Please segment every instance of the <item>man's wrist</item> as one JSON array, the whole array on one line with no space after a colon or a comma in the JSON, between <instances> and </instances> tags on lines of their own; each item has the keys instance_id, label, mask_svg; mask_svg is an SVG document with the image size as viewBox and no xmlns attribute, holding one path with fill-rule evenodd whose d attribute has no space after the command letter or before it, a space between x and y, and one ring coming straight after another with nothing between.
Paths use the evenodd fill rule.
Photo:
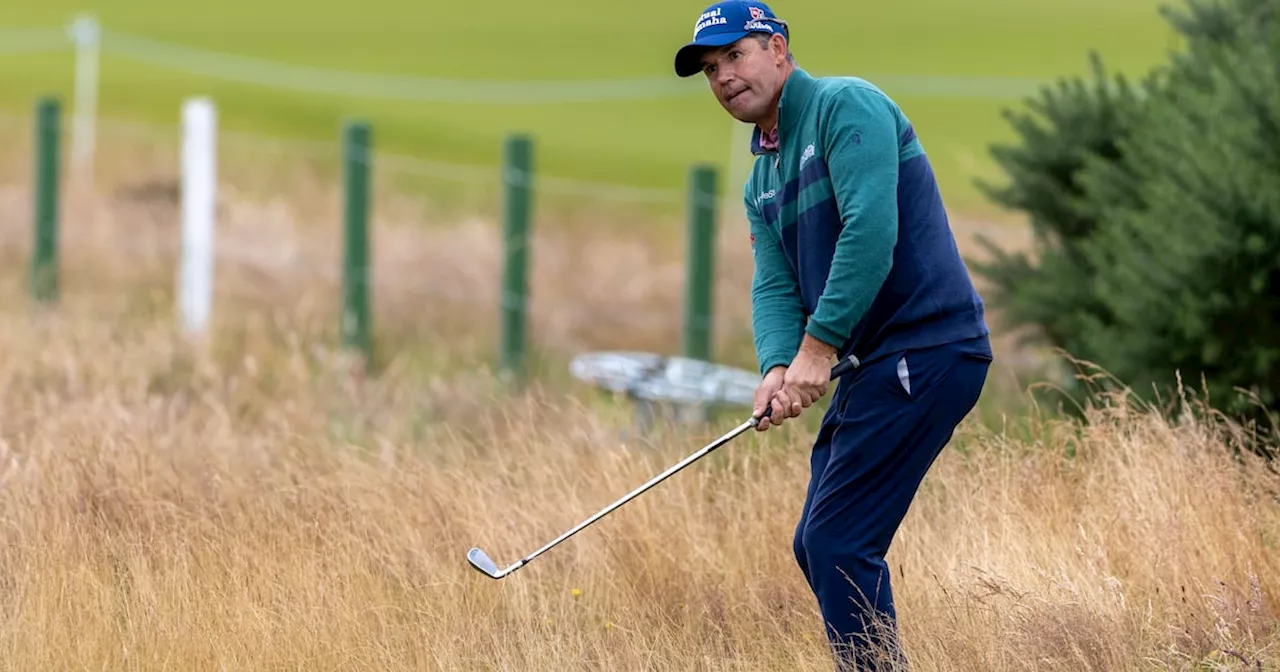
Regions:
<instances>
[{"instance_id":1,"label":"man's wrist","mask_svg":"<svg viewBox=\"0 0 1280 672\"><path fill-rule=\"evenodd\" d=\"M800 348L801 351L811 355L826 359L831 359L836 355L837 351L836 347L817 338L810 333L806 333L802 341Z\"/></svg>"}]
</instances>

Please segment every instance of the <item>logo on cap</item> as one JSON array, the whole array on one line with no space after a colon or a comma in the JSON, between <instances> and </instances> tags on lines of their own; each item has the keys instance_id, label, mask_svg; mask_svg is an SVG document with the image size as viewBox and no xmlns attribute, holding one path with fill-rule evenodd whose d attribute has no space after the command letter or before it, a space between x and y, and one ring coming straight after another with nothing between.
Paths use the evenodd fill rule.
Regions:
<instances>
[{"instance_id":1,"label":"logo on cap","mask_svg":"<svg viewBox=\"0 0 1280 672\"><path fill-rule=\"evenodd\" d=\"M727 19L722 16L722 10L719 8L702 14L696 23L694 30L694 35L695 39L700 32L709 26L722 25L727 23Z\"/></svg>"},{"instance_id":2,"label":"logo on cap","mask_svg":"<svg viewBox=\"0 0 1280 672\"><path fill-rule=\"evenodd\" d=\"M749 10L751 18L746 23L743 29L747 31L762 31L775 32L775 29L768 23L769 19L764 10L758 7L750 6Z\"/></svg>"}]
</instances>

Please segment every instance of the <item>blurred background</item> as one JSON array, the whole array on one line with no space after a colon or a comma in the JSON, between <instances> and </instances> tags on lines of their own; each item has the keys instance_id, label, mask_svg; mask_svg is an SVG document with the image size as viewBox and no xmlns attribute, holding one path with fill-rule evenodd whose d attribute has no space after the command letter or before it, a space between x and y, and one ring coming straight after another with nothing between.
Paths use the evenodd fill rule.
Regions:
<instances>
[{"instance_id":1,"label":"blurred background","mask_svg":"<svg viewBox=\"0 0 1280 672\"><path fill-rule=\"evenodd\" d=\"M622 351L684 356L740 370L736 394L758 382L750 316L751 253L741 203L750 129L729 119L698 78L676 79L671 63L705 5L658 0L643 3L233 0L204 4L144 0L7 0L0 9L0 657L14 669L229 669L248 660L252 669L612 669L831 669L817 611L791 549L822 404L782 431L748 434L501 584L476 574L464 557L476 545L506 566L746 418L740 401L676 427L580 379L583 354ZM1280 0L903 0L875 3L778 0L770 6L791 25L797 62L814 75L859 75L884 88L908 114L937 172L959 246L987 305L997 355L978 406L925 481L888 559L915 670L1275 669L1280 642L1280 483L1274 465L1280 345ZM716 391L717 375L691 366L677 376L693 398Z\"/></svg>"},{"instance_id":2,"label":"blurred background","mask_svg":"<svg viewBox=\"0 0 1280 672\"><path fill-rule=\"evenodd\" d=\"M539 166L550 176L679 191L691 161L739 168L749 157L735 151L743 131L713 102L702 81L675 79L670 66L676 49L686 41L704 4L662 1L586 9L572 2L543 4L533 13L522 2L409 4L398 0L373 0L358 7L321 3L235 1L197 8L161 3L114 1L79 3L57 1L8 6L2 12L3 106L25 112L38 94L72 95L75 79L75 51L65 29L82 12L96 19L102 32L97 111L101 118L174 124L183 97L208 95L218 103L223 128L285 138L331 141L340 120L357 115L376 124L380 149L444 163L495 165L504 133L531 132L539 142ZM1158 17L1154 0L1021 3L1003 0L959 4L925 0L893 3L784 3L773 8L793 25L793 51L812 74L858 75L872 80L900 101L922 132L953 207L966 212L991 212L970 184L972 178L998 176L987 150L990 142L1011 136L998 111L1058 77L1087 71L1087 50L1098 49L1112 67L1131 73L1144 71L1175 43L1174 33Z\"/></svg>"},{"instance_id":3,"label":"blurred background","mask_svg":"<svg viewBox=\"0 0 1280 672\"><path fill-rule=\"evenodd\" d=\"M567 376L566 358L593 348L691 354L754 371L749 318L750 265L740 201L750 129L726 116L698 77L681 81L670 72L673 53L686 40L703 5L668 1L588 6L572 3L413 3L373 0L359 4L240 1L198 6L120 0L80 3L51 0L0 8L0 130L4 135L5 251L14 268L40 264L33 222L55 222L62 296L133 296L130 310L177 312L181 278L208 278L211 305L188 328L214 334L249 306L313 310L318 338L355 344L381 365L395 360L430 371L505 366L550 382ZM1091 323L1062 327L1063 278L1027 261L1054 246L1061 230L1103 217L1113 201L1085 201L1077 174L1090 155L1113 156L1124 118L1111 97L1114 82L1141 80L1185 47L1188 35L1151 0L1050 2L908 0L894 3L775 3L774 10L790 22L798 63L813 74L864 76L894 97L913 121L938 174L960 244L988 300L1000 353L998 383L1018 392L1034 379L1064 382L1054 347L1115 363L1081 339ZM41 147L53 152L57 211L41 213ZM214 260L180 272L184 230L209 231L189 258ZM217 212L199 219L191 190L202 179ZM1269 3L1241 2L1221 11L1254 16ZM56 134L41 146L40 106ZM1034 274L1059 295L1046 298L1030 288ZM982 269L1001 254L983 240L1020 257ZM1017 336L1028 329L1049 337L1029 346ZM1167 375L1186 358L1157 361ZM209 120L194 131L187 112Z\"/></svg>"}]
</instances>

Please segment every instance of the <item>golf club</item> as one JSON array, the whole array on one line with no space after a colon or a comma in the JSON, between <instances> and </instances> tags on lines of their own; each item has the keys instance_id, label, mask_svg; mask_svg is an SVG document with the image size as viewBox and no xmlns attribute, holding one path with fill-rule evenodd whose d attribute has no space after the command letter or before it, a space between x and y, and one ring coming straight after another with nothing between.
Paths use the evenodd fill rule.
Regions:
<instances>
[{"instance_id":1,"label":"golf club","mask_svg":"<svg viewBox=\"0 0 1280 672\"><path fill-rule=\"evenodd\" d=\"M519 569L537 557L652 487L701 458L727 443L749 429L756 427L762 418L771 414L771 406L767 406L759 418L753 416L711 443L687 457L652 479L534 552L504 569L499 569L497 565L484 551L477 547L470 549L467 556L470 563L478 571L494 579L501 579ZM831 381L861 366L857 356L850 355L842 359L831 371Z\"/></svg>"}]
</instances>

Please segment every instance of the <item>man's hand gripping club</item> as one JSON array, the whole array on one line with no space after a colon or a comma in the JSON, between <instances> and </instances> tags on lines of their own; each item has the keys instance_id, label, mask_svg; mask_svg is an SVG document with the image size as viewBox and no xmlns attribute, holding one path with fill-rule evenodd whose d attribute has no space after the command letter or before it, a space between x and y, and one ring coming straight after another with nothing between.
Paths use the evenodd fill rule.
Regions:
<instances>
[{"instance_id":1,"label":"man's hand gripping club","mask_svg":"<svg viewBox=\"0 0 1280 672\"><path fill-rule=\"evenodd\" d=\"M761 418L756 426L757 431L763 431L774 425L780 425L788 418L797 417L827 393L830 381L859 366L857 358L851 355L831 369L830 363L837 350L831 346L806 334L797 354L789 366L776 366L768 371L758 387L754 398L753 417Z\"/></svg>"}]
</instances>

